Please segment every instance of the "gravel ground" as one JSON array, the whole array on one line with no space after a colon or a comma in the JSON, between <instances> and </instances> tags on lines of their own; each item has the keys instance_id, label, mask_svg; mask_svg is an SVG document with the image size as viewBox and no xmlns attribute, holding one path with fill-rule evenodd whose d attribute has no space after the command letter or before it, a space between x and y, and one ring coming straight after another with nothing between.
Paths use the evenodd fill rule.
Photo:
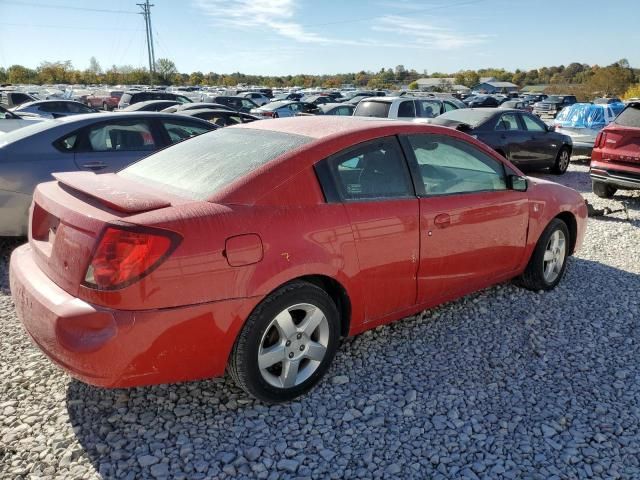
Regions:
<instances>
[{"instance_id":1,"label":"gravel ground","mask_svg":"<svg viewBox=\"0 0 640 480\"><path fill-rule=\"evenodd\" d=\"M640 478L640 275L640 194L623 192L608 202L591 195L586 165L573 164L564 177L548 176L580 190L598 208L627 208L627 212L590 220L585 246L570 262L565 280L553 292L537 294L504 284L344 342L326 380L307 397L286 405L266 406L247 397L228 378L177 385L121 390L104 390L81 384L54 367L29 342L14 314L6 276L8 257L16 242L0 244L0 478L192 478L519 478Z\"/></svg>"}]
</instances>

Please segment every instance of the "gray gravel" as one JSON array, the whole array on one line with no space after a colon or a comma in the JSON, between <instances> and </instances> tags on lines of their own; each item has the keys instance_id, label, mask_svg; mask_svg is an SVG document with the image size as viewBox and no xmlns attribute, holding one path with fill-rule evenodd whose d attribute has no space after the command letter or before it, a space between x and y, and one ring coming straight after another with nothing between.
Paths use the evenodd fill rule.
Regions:
<instances>
[{"instance_id":1,"label":"gray gravel","mask_svg":"<svg viewBox=\"0 0 640 480\"><path fill-rule=\"evenodd\" d=\"M621 193L608 202L591 195L586 165L573 164L565 177L549 177L577 188L598 208L626 206L628 212L590 221L586 242L581 252L570 263L565 280L552 293L536 294L505 284L344 342L326 381L303 399L286 405L266 406L249 398L226 378L185 384L123 390L103 390L80 384L50 364L29 342L15 317L6 279L7 257L16 242L0 244L0 478L49 478L72 479L109 478L418 478L517 479L640 478L640 204L639 193Z\"/></svg>"}]
</instances>

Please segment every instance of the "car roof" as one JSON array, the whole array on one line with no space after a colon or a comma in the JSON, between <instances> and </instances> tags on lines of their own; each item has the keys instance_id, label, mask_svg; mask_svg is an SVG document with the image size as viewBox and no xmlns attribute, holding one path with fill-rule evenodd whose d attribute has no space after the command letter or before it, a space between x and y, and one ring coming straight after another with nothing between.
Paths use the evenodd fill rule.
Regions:
<instances>
[{"instance_id":1,"label":"car roof","mask_svg":"<svg viewBox=\"0 0 640 480\"><path fill-rule=\"evenodd\" d=\"M283 118L275 120L267 120L251 123L249 128L272 131L304 136L316 139L322 139L333 135L340 134L348 135L369 130L376 127L388 127L395 124L407 124L414 125L414 122L402 122L395 120L370 117L332 116L309 116L307 117L299 117ZM236 128L246 128L243 126L233 127Z\"/></svg>"}]
</instances>

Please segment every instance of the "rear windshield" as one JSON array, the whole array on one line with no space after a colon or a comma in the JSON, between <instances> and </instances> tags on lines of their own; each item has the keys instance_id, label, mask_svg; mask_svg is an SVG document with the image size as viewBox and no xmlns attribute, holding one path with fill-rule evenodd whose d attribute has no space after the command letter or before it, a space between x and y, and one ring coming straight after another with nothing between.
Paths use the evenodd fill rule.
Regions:
<instances>
[{"instance_id":1,"label":"rear windshield","mask_svg":"<svg viewBox=\"0 0 640 480\"><path fill-rule=\"evenodd\" d=\"M640 128L640 103L639 105L629 106L618 115L614 121L614 123L623 126L629 127Z\"/></svg>"},{"instance_id":2,"label":"rear windshield","mask_svg":"<svg viewBox=\"0 0 640 480\"><path fill-rule=\"evenodd\" d=\"M561 96L550 96L545 100L548 102L561 102L563 101L565 97Z\"/></svg>"},{"instance_id":3,"label":"rear windshield","mask_svg":"<svg viewBox=\"0 0 640 480\"><path fill-rule=\"evenodd\" d=\"M182 196L200 200L206 199L227 185L285 153L312 141L310 137L261 130L247 129L224 128L188 140L151 155L119 172L123 177L162 188Z\"/></svg>"},{"instance_id":4,"label":"rear windshield","mask_svg":"<svg viewBox=\"0 0 640 480\"><path fill-rule=\"evenodd\" d=\"M446 112L438 117L439 119L446 120L451 120L467 124L473 127L475 127L485 122L495 114L495 111L490 111L471 109L459 109Z\"/></svg>"},{"instance_id":5,"label":"rear windshield","mask_svg":"<svg viewBox=\"0 0 640 480\"><path fill-rule=\"evenodd\" d=\"M364 101L359 103L354 113L355 116L375 117L386 118L387 119L391 104L390 102Z\"/></svg>"}]
</instances>

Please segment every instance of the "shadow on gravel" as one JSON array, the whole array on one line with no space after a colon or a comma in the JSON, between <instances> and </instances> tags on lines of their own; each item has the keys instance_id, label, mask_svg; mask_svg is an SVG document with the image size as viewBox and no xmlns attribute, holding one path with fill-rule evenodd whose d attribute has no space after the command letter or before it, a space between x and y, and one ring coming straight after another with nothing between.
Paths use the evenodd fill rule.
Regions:
<instances>
[{"instance_id":1,"label":"shadow on gravel","mask_svg":"<svg viewBox=\"0 0 640 480\"><path fill-rule=\"evenodd\" d=\"M640 327L640 276L595 262L573 258L564 281L554 291L542 294L526 291L506 283L344 342L326 379L305 398L286 404L270 406L251 400L228 379L110 391L72 381L67 388L67 410L78 440L103 479L153 475L174 478L217 478L226 474L253 477L264 471L284 477L297 475L328 479L332 472L359 472L370 479L375 469L383 475L390 464L396 478L458 477L464 465L476 465L476 459L485 458L476 468L496 479L506 470L515 474L508 478L547 478L558 472L562 478L581 478L586 469L606 476L614 470L624 477L639 473L637 452L640 448Z\"/></svg>"},{"instance_id":2,"label":"shadow on gravel","mask_svg":"<svg viewBox=\"0 0 640 480\"><path fill-rule=\"evenodd\" d=\"M26 242L26 239L22 238L14 238L0 237L0 293L5 294L10 294L9 283L9 269L10 257L13 250L20 245Z\"/></svg>"}]
</instances>

